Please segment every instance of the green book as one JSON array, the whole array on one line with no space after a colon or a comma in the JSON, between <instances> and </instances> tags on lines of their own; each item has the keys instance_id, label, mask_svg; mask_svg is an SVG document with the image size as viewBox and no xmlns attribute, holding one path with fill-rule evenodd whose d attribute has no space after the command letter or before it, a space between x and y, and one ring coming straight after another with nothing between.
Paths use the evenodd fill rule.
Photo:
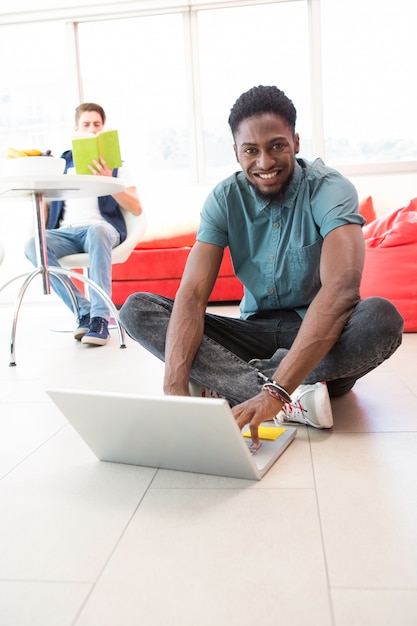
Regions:
<instances>
[{"instance_id":1,"label":"green book","mask_svg":"<svg viewBox=\"0 0 417 626\"><path fill-rule=\"evenodd\" d=\"M118 130L106 130L97 134L89 133L77 133L72 140L72 150L76 174L80 175L93 174L87 166L92 164L94 160L98 161L100 156L102 156L110 169L117 168L122 166L122 162L118 134Z\"/></svg>"}]
</instances>

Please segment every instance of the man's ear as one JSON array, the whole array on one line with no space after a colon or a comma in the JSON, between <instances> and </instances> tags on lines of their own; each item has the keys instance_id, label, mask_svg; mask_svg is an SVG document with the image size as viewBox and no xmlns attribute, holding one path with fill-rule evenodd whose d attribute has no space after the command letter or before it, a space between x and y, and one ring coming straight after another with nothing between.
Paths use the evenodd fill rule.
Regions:
<instances>
[{"instance_id":1,"label":"man's ear","mask_svg":"<svg viewBox=\"0 0 417 626\"><path fill-rule=\"evenodd\" d=\"M300 147L300 140L299 135L300 134L296 133L294 135L294 142L295 150L295 154L299 153Z\"/></svg>"}]
</instances>

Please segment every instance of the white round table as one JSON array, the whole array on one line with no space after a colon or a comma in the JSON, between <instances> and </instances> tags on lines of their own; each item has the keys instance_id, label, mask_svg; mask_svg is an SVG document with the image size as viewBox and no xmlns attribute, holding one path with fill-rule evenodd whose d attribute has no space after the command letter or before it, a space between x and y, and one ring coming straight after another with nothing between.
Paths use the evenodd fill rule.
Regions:
<instances>
[{"instance_id":1,"label":"white round table","mask_svg":"<svg viewBox=\"0 0 417 626\"><path fill-rule=\"evenodd\" d=\"M15 306L10 343L10 365L16 365L15 356L15 339L17 322L20 306L27 288L33 279L38 275L42 276L44 294L50 294L50 275L54 275L62 281L62 276L68 276L84 282L97 291L106 301L116 322L120 339L120 347L126 347L124 341L124 332L119 320L117 310L111 299L99 286L86 276L64 268L48 266L48 261L45 231L46 231L43 207L43 200L66 200L75 198L98 197L110 195L123 191L126 187L120 183L117 178L112 177L89 175L67 175L0 176L0 198L29 197L33 200L36 250L37 254L37 266L33 271L16 276L0 287L0 291L19 278L25 279L19 292ZM72 301L76 311L76 303L74 294L69 291Z\"/></svg>"}]
</instances>

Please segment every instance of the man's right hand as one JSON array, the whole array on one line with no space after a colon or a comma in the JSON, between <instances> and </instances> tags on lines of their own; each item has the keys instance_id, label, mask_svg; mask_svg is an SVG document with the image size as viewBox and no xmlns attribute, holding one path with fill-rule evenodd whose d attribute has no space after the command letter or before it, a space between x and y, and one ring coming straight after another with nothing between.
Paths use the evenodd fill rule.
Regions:
<instances>
[{"instance_id":1,"label":"man's right hand","mask_svg":"<svg viewBox=\"0 0 417 626\"><path fill-rule=\"evenodd\" d=\"M252 441L255 446L259 445L258 428L262 422L271 420L279 413L284 403L268 394L268 392L263 390L255 396L244 402L233 407L232 412L240 429L248 424L251 432Z\"/></svg>"}]
</instances>

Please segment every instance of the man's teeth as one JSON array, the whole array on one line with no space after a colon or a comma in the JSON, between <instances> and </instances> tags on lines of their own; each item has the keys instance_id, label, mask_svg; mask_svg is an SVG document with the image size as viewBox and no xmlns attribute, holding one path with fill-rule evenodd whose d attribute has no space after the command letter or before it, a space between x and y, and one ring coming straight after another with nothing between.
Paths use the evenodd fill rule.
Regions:
<instances>
[{"instance_id":1,"label":"man's teeth","mask_svg":"<svg viewBox=\"0 0 417 626\"><path fill-rule=\"evenodd\" d=\"M263 174L259 174L260 178L265 179L271 179L277 176L277 172L272 172L274 173Z\"/></svg>"}]
</instances>

